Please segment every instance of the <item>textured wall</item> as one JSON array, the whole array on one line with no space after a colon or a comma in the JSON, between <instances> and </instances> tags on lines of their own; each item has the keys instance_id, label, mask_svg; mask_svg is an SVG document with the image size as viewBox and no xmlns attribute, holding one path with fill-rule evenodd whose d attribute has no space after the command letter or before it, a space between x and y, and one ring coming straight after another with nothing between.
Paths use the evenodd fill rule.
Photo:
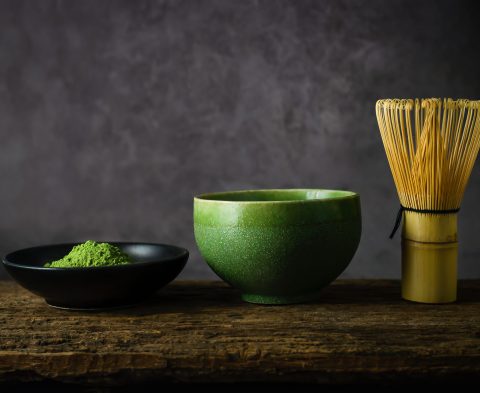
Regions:
<instances>
[{"instance_id":1,"label":"textured wall","mask_svg":"<svg viewBox=\"0 0 480 393\"><path fill-rule=\"evenodd\" d=\"M137 240L180 244L190 249L192 256L183 277L214 277L196 251L192 230L192 196L209 191L256 188L311 187L353 189L361 193L364 218L362 245L344 276L355 277L399 277L399 236L393 242L387 239L399 204L384 154L374 114L374 102L381 97L443 96L475 98L480 96L478 18L472 3L459 1L332 0L328 1L219 0L215 1L12 1L0 1L0 252L30 245L88 239ZM464 277L480 277L480 167L476 165L460 214L461 259L460 274Z\"/></svg>"}]
</instances>

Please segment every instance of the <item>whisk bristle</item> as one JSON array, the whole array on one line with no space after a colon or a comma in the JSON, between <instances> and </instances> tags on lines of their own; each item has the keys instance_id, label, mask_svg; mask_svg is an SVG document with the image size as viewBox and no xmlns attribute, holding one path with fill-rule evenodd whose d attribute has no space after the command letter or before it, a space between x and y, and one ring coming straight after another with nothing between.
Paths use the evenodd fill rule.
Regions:
<instances>
[{"instance_id":1,"label":"whisk bristle","mask_svg":"<svg viewBox=\"0 0 480 393\"><path fill-rule=\"evenodd\" d=\"M480 146L480 101L429 98L427 99L389 99L379 100L376 105L377 119L386 153L401 203L404 207L421 210L450 210L459 208Z\"/></svg>"}]
</instances>

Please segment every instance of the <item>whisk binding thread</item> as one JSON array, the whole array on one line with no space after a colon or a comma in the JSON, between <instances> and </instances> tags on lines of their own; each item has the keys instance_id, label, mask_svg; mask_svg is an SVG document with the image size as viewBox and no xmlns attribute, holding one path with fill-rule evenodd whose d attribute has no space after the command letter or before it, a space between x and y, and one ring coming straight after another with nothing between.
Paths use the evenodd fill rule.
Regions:
<instances>
[{"instance_id":1,"label":"whisk binding thread","mask_svg":"<svg viewBox=\"0 0 480 393\"><path fill-rule=\"evenodd\" d=\"M389 238L392 239L397 231L401 223L404 211L410 211L423 214L454 214L459 212L461 208L444 210L424 209L419 209L411 208L400 205L396 218L394 226Z\"/></svg>"}]
</instances>

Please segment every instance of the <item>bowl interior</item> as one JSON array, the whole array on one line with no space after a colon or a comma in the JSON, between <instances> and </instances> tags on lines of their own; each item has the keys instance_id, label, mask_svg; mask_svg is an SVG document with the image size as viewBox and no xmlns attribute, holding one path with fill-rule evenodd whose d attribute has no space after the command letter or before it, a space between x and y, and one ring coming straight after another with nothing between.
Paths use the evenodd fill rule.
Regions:
<instances>
[{"instance_id":1,"label":"bowl interior","mask_svg":"<svg viewBox=\"0 0 480 393\"><path fill-rule=\"evenodd\" d=\"M65 268L44 268L44 264L62 258L70 252L75 245L80 243L71 243L67 244L63 244L43 246L28 248L13 252L5 256L4 261L7 264L20 266L24 267L41 268L50 270L55 269L60 269L65 270ZM156 262L178 258L185 255L187 251L181 248L173 246L160 244L138 243L111 242L132 258L132 263L135 264L152 262ZM101 269L104 267L95 267L93 269ZM84 268L75 268L79 270Z\"/></svg>"},{"instance_id":2,"label":"bowl interior","mask_svg":"<svg viewBox=\"0 0 480 393\"><path fill-rule=\"evenodd\" d=\"M351 191L335 190L313 189L287 189L283 190L258 190L238 191L206 194L200 195L197 199L217 201L246 202L275 202L327 200L349 198L356 196L357 194Z\"/></svg>"}]
</instances>

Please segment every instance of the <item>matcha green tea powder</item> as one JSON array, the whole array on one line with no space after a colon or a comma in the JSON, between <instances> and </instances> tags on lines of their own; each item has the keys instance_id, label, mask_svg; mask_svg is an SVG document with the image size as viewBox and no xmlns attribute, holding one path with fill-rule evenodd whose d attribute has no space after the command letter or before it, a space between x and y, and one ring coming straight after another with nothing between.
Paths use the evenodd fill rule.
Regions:
<instances>
[{"instance_id":1,"label":"matcha green tea powder","mask_svg":"<svg viewBox=\"0 0 480 393\"><path fill-rule=\"evenodd\" d=\"M45 267L66 268L97 267L118 265L130 263L131 261L130 257L124 253L117 247L108 243L100 243L90 240L76 246L70 251L70 253L61 259L44 264Z\"/></svg>"}]
</instances>

